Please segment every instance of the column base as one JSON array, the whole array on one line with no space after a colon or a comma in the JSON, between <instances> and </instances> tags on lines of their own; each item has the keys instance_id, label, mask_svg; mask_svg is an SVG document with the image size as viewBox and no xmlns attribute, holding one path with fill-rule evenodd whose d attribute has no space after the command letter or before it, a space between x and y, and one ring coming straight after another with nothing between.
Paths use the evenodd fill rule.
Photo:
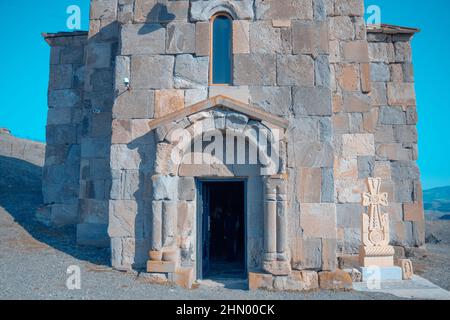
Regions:
<instances>
[{"instance_id":1,"label":"column base","mask_svg":"<svg viewBox=\"0 0 450 320\"><path fill-rule=\"evenodd\" d=\"M287 261L264 261L263 266L263 270L273 275L280 276L286 276L290 274L291 272L291 267L289 262Z\"/></svg>"}]
</instances>

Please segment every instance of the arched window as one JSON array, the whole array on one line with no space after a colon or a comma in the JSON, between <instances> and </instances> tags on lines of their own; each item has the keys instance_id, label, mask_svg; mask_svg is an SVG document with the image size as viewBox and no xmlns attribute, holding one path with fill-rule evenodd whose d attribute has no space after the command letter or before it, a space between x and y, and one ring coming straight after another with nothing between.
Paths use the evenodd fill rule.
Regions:
<instances>
[{"instance_id":1,"label":"arched window","mask_svg":"<svg viewBox=\"0 0 450 320\"><path fill-rule=\"evenodd\" d=\"M232 19L228 14L220 13L212 17L211 21L212 37L210 80L210 84L231 84L232 80Z\"/></svg>"}]
</instances>

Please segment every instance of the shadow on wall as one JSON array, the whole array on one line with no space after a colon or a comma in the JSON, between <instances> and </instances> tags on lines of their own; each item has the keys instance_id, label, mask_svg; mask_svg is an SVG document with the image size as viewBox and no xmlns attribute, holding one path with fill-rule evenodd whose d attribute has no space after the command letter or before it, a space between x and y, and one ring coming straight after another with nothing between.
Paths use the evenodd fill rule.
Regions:
<instances>
[{"instance_id":1,"label":"shadow on wall","mask_svg":"<svg viewBox=\"0 0 450 320\"><path fill-rule=\"evenodd\" d=\"M0 206L6 210L7 214L11 215L18 224L31 236L38 241L81 260L88 261L95 264L104 265L109 265L109 250L78 246L76 243L76 231L74 226L61 228L53 228L47 227L36 220L35 215L37 209L42 203L41 182L42 184L42 167L30 163L23 160L8 157L0 156Z\"/></svg>"},{"instance_id":2,"label":"shadow on wall","mask_svg":"<svg viewBox=\"0 0 450 320\"><path fill-rule=\"evenodd\" d=\"M145 24L139 29L138 34L143 35L151 33L165 27L165 26L161 24L167 24L174 20L176 16L168 11L167 6L161 3L157 3L151 10L147 16L146 21L149 22L156 22L153 24Z\"/></svg>"}]
</instances>

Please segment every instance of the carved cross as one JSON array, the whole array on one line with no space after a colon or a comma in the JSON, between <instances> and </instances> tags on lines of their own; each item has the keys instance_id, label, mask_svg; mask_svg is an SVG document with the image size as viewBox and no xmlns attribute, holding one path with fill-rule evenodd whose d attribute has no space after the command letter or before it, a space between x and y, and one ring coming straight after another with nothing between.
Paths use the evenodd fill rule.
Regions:
<instances>
[{"instance_id":1,"label":"carved cross","mask_svg":"<svg viewBox=\"0 0 450 320\"><path fill-rule=\"evenodd\" d=\"M381 182L381 178L368 178L369 193L363 193L363 206L369 207L369 231L378 230L382 230L381 215L381 210L380 206L388 206L388 193L380 193Z\"/></svg>"}]
</instances>

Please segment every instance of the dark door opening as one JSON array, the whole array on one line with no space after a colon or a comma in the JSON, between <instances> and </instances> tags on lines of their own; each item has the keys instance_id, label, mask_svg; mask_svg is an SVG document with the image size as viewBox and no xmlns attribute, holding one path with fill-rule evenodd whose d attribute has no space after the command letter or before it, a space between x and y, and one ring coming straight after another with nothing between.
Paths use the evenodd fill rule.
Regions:
<instances>
[{"instance_id":1,"label":"dark door opening","mask_svg":"<svg viewBox=\"0 0 450 320\"><path fill-rule=\"evenodd\" d=\"M211 181L202 181L199 186L201 194L201 211L199 227L200 243L202 254L198 277L203 278L242 278L246 276L246 269L245 258L246 254L245 225L245 181L239 181L221 182Z\"/></svg>"}]
</instances>

